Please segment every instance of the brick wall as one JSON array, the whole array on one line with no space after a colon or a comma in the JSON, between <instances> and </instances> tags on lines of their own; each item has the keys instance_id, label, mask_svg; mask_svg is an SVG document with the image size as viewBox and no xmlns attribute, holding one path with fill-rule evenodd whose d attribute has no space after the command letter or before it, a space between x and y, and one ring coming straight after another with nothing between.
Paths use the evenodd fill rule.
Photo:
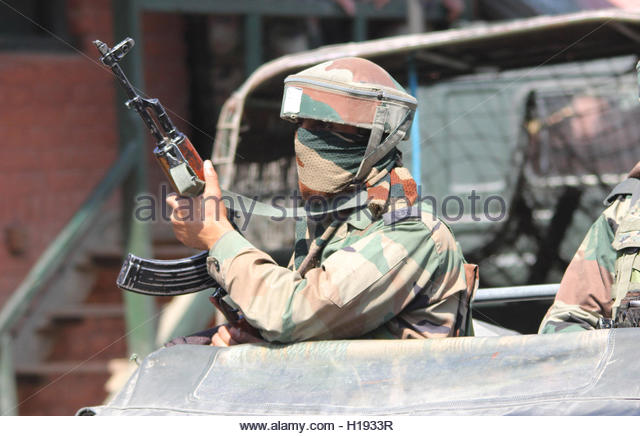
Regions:
<instances>
[{"instance_id":1,"label":"brick wall","mask_svg":"<svg viewBox=\"0 0 640 436\"><path fill-rule=\"evenodd\" d=\"M0 162L0 196L3 200L0 215L2 242L0 249L0 306L4 303L43 251L67 222L103 176L116 156L118 135L116 122L114 85L110 73L96 63L96 51L91 41L98 38L113 45L111 0L67 0L69 29L77 42L79 51L57 52L0 52L0 128L3 140L3 158ZM178 118L187 118L187 82L182 18L176 15L144 14L143 22L145 80L147 93L160 98L166 107L178 115L171 115L182 129L186 126ZM154 185L161 177L152 162L150 180ZM22 254L12 254L8 240L15 241L18 248L25 248Z\"/></svg>"}]
</instances>

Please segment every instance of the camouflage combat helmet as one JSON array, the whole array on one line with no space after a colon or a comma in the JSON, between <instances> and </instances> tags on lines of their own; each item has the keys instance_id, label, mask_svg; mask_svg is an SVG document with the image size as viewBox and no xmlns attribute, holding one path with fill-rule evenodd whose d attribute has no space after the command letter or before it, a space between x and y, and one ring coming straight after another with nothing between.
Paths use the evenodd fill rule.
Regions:
<instances>
[{"instance_id":1,"label":"camouflage combat helmet","mask_svg":"<svg viewBox=\"0 0 640 436\"><path fill-rule=\"evenodd\" d=\"M366 59L354 57L346 57L322 63L287 77L284 82L285 86L281 111L281 118L295 123L300 119L311 119L327 122L349 125L371 130L371 134L364 157L354 178L354 182L360 182L367 176L374 165L402 140L408 138L410 128L417 105L416 99L410 95L381 67Z\"/></svg>"}]
</instances>

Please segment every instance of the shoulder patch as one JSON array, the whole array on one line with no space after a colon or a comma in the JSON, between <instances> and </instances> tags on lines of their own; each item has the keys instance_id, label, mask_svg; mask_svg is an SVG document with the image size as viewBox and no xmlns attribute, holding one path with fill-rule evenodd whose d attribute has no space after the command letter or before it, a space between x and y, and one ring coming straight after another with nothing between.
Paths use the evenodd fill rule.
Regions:
<instances>
[{"instance_id":1,"label":"shoulder patch","mask_svg":"<svg viewBox=\"0 0 640 436\"><path fill-rule=\"evenodd\" d=\"M421 218L421 212L418 206L414 206L405 208L397 209L392 210L382 215L383 220L385 225L391 225L400 221L410 218Z\"/></svg>"}]
</instances>

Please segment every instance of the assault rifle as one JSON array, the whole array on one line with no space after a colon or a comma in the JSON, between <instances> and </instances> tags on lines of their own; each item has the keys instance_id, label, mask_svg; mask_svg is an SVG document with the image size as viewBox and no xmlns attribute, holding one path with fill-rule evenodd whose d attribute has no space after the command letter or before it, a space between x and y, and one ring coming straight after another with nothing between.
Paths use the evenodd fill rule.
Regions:
<instances>
[{"instance_id":1,"label":"assault rifle","mask_svg":"<svg viewBox=\"0 0 640 436\"><path fill-rule=\"evenodd\" d=\"M173 123L158 99L143 98L131 84L118 63L134 47L134 39L126 38L112 48L97 39L94 43L101 54L100 61L110 69L126 92L128 99L125 104L129 108L133 108L140 116L156 142L154 155L174 189L182 196L196 197L202 193L205 185L203 161L185 134L179 131ZM226 291L208 274L206 262L208 252L204 251L186 259L166 260L144 259L129 253L123 264L116 283L120 289L152 296L175 296L210 289L214 290L210 299L233 326L241 320L236 309L232 308L224 299L227 295Z\"/></svg>"}]
</instances>

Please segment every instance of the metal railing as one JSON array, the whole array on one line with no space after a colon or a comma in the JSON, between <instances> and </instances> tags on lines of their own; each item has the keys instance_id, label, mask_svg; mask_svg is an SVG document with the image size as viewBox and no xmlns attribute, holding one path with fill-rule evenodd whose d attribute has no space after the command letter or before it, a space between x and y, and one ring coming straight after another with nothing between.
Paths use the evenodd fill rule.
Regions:
<instances>
[{"instance_id":1,"label":"metal railing","mask_svg":"<svg viewBox=\"0 0 640 436\"><path fill-rule=\"evenodd\" d=\"M477 290L473 303L477 305L488 305L513 302L544 300L553 300L557 293L559 287L559 283L553 284L527 285L489 288L482 288Z\"/></svg>"},{"instance_id":2,"label":"metal railing","mask_svg":"<svg viewBox=\"0 0 640 436\"><path fill-rule=\"evenodd\" d=\"M129 175L139 167L140 144L131 142L123 149L118 158L73 217L38 259L25 278L2 308L0 312L0 415L10 415L17 414L17 401L15 371L13 364L13 335L12 330L17 322L24 316L41 289L54 275L58 271L78 242L89 229L100 211L102 206L114 191L124 183Z\"/></svg>"}]
</instances>

